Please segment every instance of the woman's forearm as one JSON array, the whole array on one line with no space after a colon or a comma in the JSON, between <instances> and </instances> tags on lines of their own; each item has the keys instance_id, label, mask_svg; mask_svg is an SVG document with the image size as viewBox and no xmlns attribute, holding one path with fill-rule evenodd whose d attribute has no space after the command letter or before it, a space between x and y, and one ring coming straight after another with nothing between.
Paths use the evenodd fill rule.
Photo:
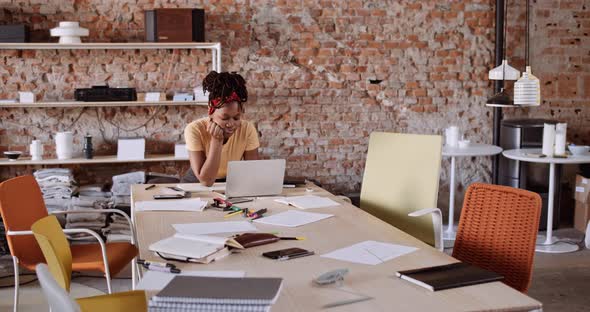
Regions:
<instances>
[{"instance_id":1,"label":"woman's forearm","mask_svg":"<svg viewBox=\"0 0 590 312\"><path fill-rule=\"evenodd\" d=\"M223 143L215 140L211 140L209 150L204 163L198 175L200 182L204 184L209 186L213 184L216 178L219 169L221 156L221 152L223 147Z\"/></svg>"}]
</instances>

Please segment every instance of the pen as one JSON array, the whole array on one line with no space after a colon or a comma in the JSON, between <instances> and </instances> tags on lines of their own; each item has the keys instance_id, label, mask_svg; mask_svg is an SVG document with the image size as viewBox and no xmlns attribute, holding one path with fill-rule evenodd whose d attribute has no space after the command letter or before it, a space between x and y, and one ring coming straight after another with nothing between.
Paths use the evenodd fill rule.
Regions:
<instances>
[{"instance_id":1,"label":"pen","mask_svg":"<svg viewBox=\"0 0 590 312\"><path fill-rule=\"evenodd\" d=\"M176 267L174 264L162 262L153 261L149 261L142 259L138 259L137 262L138 264L147 265L153 265L157 266L174 268Z\"/></svg>"},{"instance_id":2,"label":"pen","mask_svg":"<svg viewBox=\"0 0 590 312\"><path fill-rule=\"evenodd\" d=\"M241 210L235 211L225 215L224 218L226 218L242 213L242 210L240 209Z\"/></svg>"},{"instance_id":3,"label":"pen","mask_svg":"<svg viewBox=\"0 0 590 312\"><path fill-rule=\"evenodd\" d=\"M305 240L305 237L278 237L282 240Z\"/></svg>"},{"instance_id":4,"label":"pen","mask_svg":"<svg viewBox=\"0 0 590 312\"><path fill-rule=\"evenodd\" d=\"M147 265L143 264L144 268L148 269L148 270L164 272L170 273L174 273L176 274L181 273L181 270L177 268L163 267L151 264Z\"/></svg>"},{"instance_id":5,"label":"pen","mask_svg":"<svg viewBox=\"0 0 590 312\"><path fill-rule=\"evenodd\" d=\"M157 185L153 184L145 188L145 190L149 190L155 187Z\"/></svg>"},{"instance_id":6,"label":"pen","mask_svg":"<svg viewBox=\"0 0 590 312\"><path fill-rule=\"evenodd\" d=\"M345 305L360 302L368 300L373 299L372 297L361 297L363 298L359 298L353 299L340 301L324 305L323 308L330 308Z\"/></svg>"},{"instance_id":7,"label":"pen","mask_svg":"<svg viewBox=\"0 0 590 312\"><path fill-rule=\"evenodd\" d=\"M278 261L283 261L292 259L302 257L313 255L316 254L312 251L309 251L311 252L296 255L290 256L285 256L277 258Z\"/></svg>"}]
</instances>

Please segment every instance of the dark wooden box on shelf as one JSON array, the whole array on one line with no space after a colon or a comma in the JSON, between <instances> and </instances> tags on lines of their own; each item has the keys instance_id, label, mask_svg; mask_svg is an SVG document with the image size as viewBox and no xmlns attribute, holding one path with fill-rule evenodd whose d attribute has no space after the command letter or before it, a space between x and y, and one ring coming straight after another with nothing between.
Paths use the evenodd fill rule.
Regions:
<instances>
[{"instance_id":1,"label":"dark wooden box on shelf","mask_svg":"<svg viewBox=\"0 0 590 312\"><path fill-rule=\"evenodd\" d=\"M204 9L195 9L169 8L165 9L145 10L145 31L146 41L151 42L205 42L205 14Z\"/></svg>"}]
</instances>

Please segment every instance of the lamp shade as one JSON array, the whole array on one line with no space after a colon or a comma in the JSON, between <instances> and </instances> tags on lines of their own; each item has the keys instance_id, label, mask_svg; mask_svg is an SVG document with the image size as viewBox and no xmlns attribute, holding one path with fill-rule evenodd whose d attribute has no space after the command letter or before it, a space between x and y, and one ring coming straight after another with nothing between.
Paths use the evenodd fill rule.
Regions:
<instances>
[{"instance_id":1,"label":"lamp shade","mask_svg":"<svg viewBox=\"0 0 590 312\"><path fill-rule=\"evenodd\" d=\"M520 73L521 72L508 64L507 60L503 60L501 65L497 67L496 67L489 71L489 79L492 80L515 80L519 79Z\"/></svg>"},{"instance_id":2,"label":"lamp shade","mask_svg":"<svg viewBox=\"0 0 590 312\"><path fill-rule=\"evenodd\" d=\"M494 107L495 106L500 107L513 106L514 104L509 94L509 93L506 92L504 88L502 88L500 92L497 93L491 97L486 101L486 105Z\"/></svg>"},{"instance_id":3,"label":"lamp shade","mask_svg":"<svg viewBox=\"0 0 590 312\"><path fill-rule=\"evenodd\" d=\"M522 73L522 77L515 82L514 89L514 104L519 105L536 106L540 105L540 82L538 78L531 74L531 66L527 66L526 71Z\"/></svg>"}]
</instances>

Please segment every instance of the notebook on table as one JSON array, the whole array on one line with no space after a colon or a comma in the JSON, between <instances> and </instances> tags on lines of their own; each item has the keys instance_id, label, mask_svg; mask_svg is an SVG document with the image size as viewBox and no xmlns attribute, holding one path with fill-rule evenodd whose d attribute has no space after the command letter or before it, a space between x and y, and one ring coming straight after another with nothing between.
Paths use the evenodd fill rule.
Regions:
<instances>
[{"instance_id":1,"label":"notebook on table","mask_svg":"<svg viewBox=\"0 0 590 312\"><path fill-rule=\"evenodd\" d=\"M167 303L175 304L194 305L225 305L266 306L274 304L277 300L282 286L282 278L231 278L211 277L189 276L175 276L168 285L155 296L150 304L163 306Z\"/></svg>"},{"instance_id":2,"label":"notebook on table","mask_svg":"<svg viewBox=\"0 0 590 312\"><path fill-rule=\"evenodd\" d=\"M403 271L396 272L396 276L432 291L448 289L497 281L501 281L504 277L494 272L469 264L461 262L451 264Z\"/></svg>"},{"instance_id":3,"label":"notebook on table","mask_svg":"<svg viewBox=\"0 0 590 312\"><path fill-rule=\"evenodd\" d=\"M222 258L230 254L229 247L244 249L238 242L231 238L203 235L196 235L176 233L172 236L149 245L148 249L156 253L161 257L165 259L202 263L208 263Z\"/></svg>"}]
</instances>

